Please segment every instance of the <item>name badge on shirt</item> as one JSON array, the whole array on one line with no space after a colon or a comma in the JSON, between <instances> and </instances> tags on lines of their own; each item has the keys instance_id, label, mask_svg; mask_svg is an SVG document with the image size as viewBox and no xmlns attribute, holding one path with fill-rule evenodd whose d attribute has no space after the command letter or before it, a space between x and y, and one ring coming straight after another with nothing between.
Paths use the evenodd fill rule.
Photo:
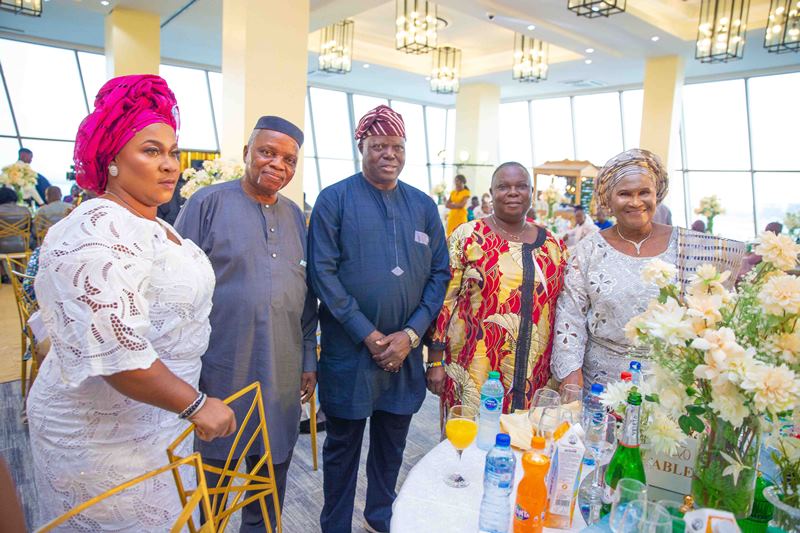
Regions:
<instances>
[{"instance_id":1,"label":"name badge on shirt","mask_svg":"<svg viewBox=\"0 0 800 533\"><path fill-rule=\"evenodd\" d=\"M429 245L429 235L424 232L419 231L415 231L415 241L421 244L425 245Z\"/></svg>"}]
</instances>

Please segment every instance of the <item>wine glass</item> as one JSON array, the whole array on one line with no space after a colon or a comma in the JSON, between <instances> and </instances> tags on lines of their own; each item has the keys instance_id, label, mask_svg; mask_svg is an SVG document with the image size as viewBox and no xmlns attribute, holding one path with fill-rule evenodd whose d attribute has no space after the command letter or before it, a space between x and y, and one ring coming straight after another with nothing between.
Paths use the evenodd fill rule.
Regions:
<instances>
[{"instance_id":1,"label":"wine glass","mask_svg":"<svg viewBox=\"0 0 800 533\"><path fill-rule=\"evenodd\" d=\"M545 437L547 443L546 450L546 455L550 454L551 448L553 441L553 435L562 421L561 404L561 399L559 393L554 390L546 388L541 388L535 392L531 404L531 408L528 415L533 434Z\"/></svg>"},{"instance_id":2,"label":"wine glass","mask_svg":"<svg viewBox=\"0 0 800 533\"><path fill-rule=\"evenodd\" d=\"M458 455L458 468L460 471L461 457L464 449L468 447L475 439L478 431L477 418L477 410L473 408L461 405L454 405L449 410L445 430L447 438L455 449ZM449 486L456 488L462 488L469 486L469 481L463 477L460 473L455 472L445 477L445 483Z\"/></svg>"},{"instance_id":3,"label":"wine glass","mask_svg":"<svg viewBox=\"0 0 800 533\"><path fill-rule=\"evenodd\" d=\"M622 533L633 530L635 531L635 527L626 529L625 516L627 508L634 502L642 501L646 502L647 498L647 487L641 482L637 480L628 478L622 478L618 482L614 491L609 520L609 527L615 533Z\"/></svg>"},{"instance_id":4,"label":"wine glass","mask_svg":"<svg viewBox=\"0 0 800 533\"><path fill-rule=\"evenodd\" d=\"M585 519L588 525L599 521L604 487L601 481L600 474L602 470L601 465L609 461L616 447L616 434L615 430L616 420L613 415L603 414L594 419L590 420L585 429L584 441L587 453L594 460L594 467L591 484L585 488L581 488L583 504L581 508L583 514L584 507L588 507Z\"/></svg>"},{"instance_id":5,"label":"wine glass","mask_svg":"<svg viewBox=\"0 0 800 533\"><path fill-rule=\"evenodd\" d=\"M561 387L560 392L560 399L562 405L568 405L574 402L582 403L583 393L583 388L576 384L566 384Z\"/></svg>"},{"instance_id":6,"label":"wine glass","mask_svg":"<svg viewBox=\"0 0 800 533\"><path fill-rule=\"evenodd\" d=\"M657 503L644 500L637 500L629 503L626 507L621 520L619 531L624 532L651 533L672 533L672 518L668 511L661 505Z\"/></svg>"}]
</instances>

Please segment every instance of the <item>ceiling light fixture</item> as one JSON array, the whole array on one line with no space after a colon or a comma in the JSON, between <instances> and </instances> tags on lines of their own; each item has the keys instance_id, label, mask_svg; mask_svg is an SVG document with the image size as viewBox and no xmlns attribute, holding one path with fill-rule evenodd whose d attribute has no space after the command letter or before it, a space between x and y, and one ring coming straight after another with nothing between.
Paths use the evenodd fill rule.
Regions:
<instances>
[{"instance_id":1,"label":"ceiling light fixture","mask_svg":"<svg viewBox=\"0 0 800 533\"><path fill-rule=\"evenodd\" d=\"M584 16L588 18L594 18L602 16L607 17L611 15L624 12L626 7L626 0L568 0L567 8L575 13L579 16Z\"/></svg>"},{"instance_id":2,"label":"ceiling light fixture","mask_svg":"<svg viewBox=\"0 0 800 533\"><path fill-rule=\"evenodd\" d=\"M461 68L461 50L453 47L440 47L433 53L433 61L430 79L430 87L433 92L443 94L457 93L459 91Z\"/></svg>"},{"instance_id":3,"label":"ceiling light fixture","mask_svg":"<svg viewBox=\"0 0 800 533\"><path fill-rule=\"evenodd\" d=\"M746 33L749 0L701 0L701 6L696 45L696 53L695 58L704 63L715 63L741 59L743 55Z\"/></svg>"},{"instance_id":4,"label":"ceiling light fixture","mask_svg":"<svg viewBox=\"0 0 800 533\"><path fill-rule=\"evenodd\" d=\"M354 24L353 20L344 20L321 29L320 53L318 60L319 70L334 73L350 73L352 66L352 56L353 46Z\"/></svg>"},{"instance_id":5,"label":"ceiling light fixture","mask_svg":"<svg viewBox=\"0 0 800 533\"><path fill-rule=\"evenodd\" d=\"M395 35L396 49L412 54L425 54L437 49L437 29L438 21L436 5L426 0L396 0L396 31Z\"/></svg>"},{"instance_id":6,"label":"ceiling light fixture","mask_svg":"<svg viewBox=\"0 0 800 533\"><path fill-rule=\"evenodd\" d=\"M549 67L548 59L549 45L541 40L515 33L514 44L512 70L512 78L521 82L538 82L546 79Z\"/></svg>"},{"instance_id":7,"label":"ceiling light fixture","mask_svg":"<svg viewBox=\"0 0 800 533\"><path fill-rule=\"evenodd\" d=\"M584 51L589 54L594 53L594 48L588 48Z\"/></svg>"},{"instance_id":8,"label":"ceiling light fixture","mask_svg":"<svg viewBox=\"0 0 800 533\"><path fill-rule=\"evenodd\" d=\"M527 30L532 31L536 29L536 26L532 24L531 24L527 26Z\"/></svg>"},{"instance_id":9,"label":"ceiling light fixture","mask_svg":"<svg viewBox=\"0 0 800 533\"><path fill-rule=\"evenodd\" d=\"M588 65L592 64L593 61L591 59L587 59L583 62Z\"/></svg>"},{"instance_id":10,"label":"ceiling light fixture","mask_svg":"<svg viewBox=\"0 0 800 533\"><path fill-rule=\"evenodd\" d=\"M800 51L800 0L771 0L765 37L764 46L770 53L777 53L796 52Z\"/></svg>"},{"instance_id":11,"label":"ceiling light fixture","mask_svg":"<svg viewBox=\"0 0 800 533\"><path fill-rule=\"evenodd\" d=\"M109 0L101 0L101 5L106 6L108 6L110 4Z\"/></svg>"},{"instance_id":12,"label":"ceiling light fixture","mask_svg":"<svg viewBox=\"0 0 800 533\"><path fill-rule=\"evenodd\" d=\"M362 67L366 69L370 68L371 65L367 63L366 63L361 66L364 66Z\"/></svg>"},{"instance_id":13,"label":"ceiling light fixture","mask_svg":"<svg viewBox=\"0 0 800 533\"><path fill-rule=\"evenodd\" d=\"M659 36L652 36L650 41L657 42L661 39L660 38Z\"/></svg>"},{"instance_id":14,"label":"ceiling light fixture","mask_svg":"<svg viewBox=\"0 0 800 533\"><path fill-rule=\"evenodd\" d=\"M18 14L39 17L42 15L42 0L0 0L0 10L9 11Z\"/></svg>"}]
</instances>

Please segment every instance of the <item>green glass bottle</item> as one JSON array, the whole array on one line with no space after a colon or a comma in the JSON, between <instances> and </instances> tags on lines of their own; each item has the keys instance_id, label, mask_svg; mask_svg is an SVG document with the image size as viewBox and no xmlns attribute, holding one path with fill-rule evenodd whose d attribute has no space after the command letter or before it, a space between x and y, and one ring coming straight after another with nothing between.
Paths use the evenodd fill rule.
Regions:
<instances>
[{"instance_id":1,"label":"green glass bottle","mask_svg":"<svg viewBox=\"0 0 800 533\"><path fill-rule=\"evenodd\" d=\"M625 478L635 479L646 484L645 472L640 450L640 417L642 398L639 392L635 390L629 392L623 429L618 445L610 462L607 467L605 475L604 502L601 512L603 516L610 512L613 494L619 480Z\"/></svg>"}]
</instances>

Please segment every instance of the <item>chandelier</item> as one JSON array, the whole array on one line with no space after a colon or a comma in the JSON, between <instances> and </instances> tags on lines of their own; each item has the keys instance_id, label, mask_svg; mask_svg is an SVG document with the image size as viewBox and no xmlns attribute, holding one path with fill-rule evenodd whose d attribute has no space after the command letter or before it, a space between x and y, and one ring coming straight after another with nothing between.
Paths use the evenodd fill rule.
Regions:
<instances>
[{"instance_id":1,"label":"chandelier","mask_svg":"<svg viewBox=\"0 0 800 533\"><path fill-rule=\"evenodd\" d=\"M764 45L770 53L800 52L800 0L771 0Z\"/></svg>"},{"instance_id":2,"label":"chandelier","mask_svg":"<svg viewBox=\"0 0 800 533\"><path fill-rule=\"evenodd\" d=\"M742 58L744 49L749 0L702 0L696 46L696 53L695 57L704 63L711 63L726 62Z\"/></svg>"},{"instance_id":3,"label":"chandelier","mask_svg":"<svg viewBox=\"0 0 800 533\"><path fill-rule=\"evenodd\" d=\"M445 94L456 93L459 91L460 76L461 70L461 50L451 47L441 47L436 49L433 55L433 61L431 74L430 87L433 92Z\"/></svg>"},{"instance_id":4,"label":"chandelier","mask_svg":"<svg viewBox=\"0 0 800 533\"><path fill-rule=\"evenodd\" d=\"M396 49L413 54L424 54L437 49L437 9L436 5L426 0L396 0Z\"/></svg>"},{"instance_id":5,"label":"chandelier","mask_svg":"<svg viewBox=\"0 0 800 533\"><path fill-rule=\"evenodd\" d=\"M344 20L323 28L321 33L320 52L318 60L319 70L334 73L347 73L351 71L352 59L354 24L353 20Z\"/></svg>"},{"instance_id":6,"label":"chandelier","mask_svg":"<svg viewBox=\"0 0 800 533\"><path fill-rule=\"evenodd\" d=\"M512 72L512 78L521 82L538 82L547 78L548 68L548 44L540 40L520 34L515 34L514 41L514 50Z\"/></svg>"},{"instance_id":7,"label":"chandelier","mask_svg":"<svg viewBox=\"0 0 800 533\"><path fill-rule=\"evenodd\" d=\"M607 17L611 15L624 12L626 7L626 0L568 0L568 9L575 12L579 16L584 16L588 18L594 18L602 16Z\"/></svg>"},{"instance_id":8,"label":"chandelier","mask_svg":"<svg viewBox=\"0 0 800 533\"><path fill-rule=\"evenodd\" d=\"M40 17L42 13L42 0L0 0L0 10L10 11L19 14Z\"/></svg>"}]
</instances>

